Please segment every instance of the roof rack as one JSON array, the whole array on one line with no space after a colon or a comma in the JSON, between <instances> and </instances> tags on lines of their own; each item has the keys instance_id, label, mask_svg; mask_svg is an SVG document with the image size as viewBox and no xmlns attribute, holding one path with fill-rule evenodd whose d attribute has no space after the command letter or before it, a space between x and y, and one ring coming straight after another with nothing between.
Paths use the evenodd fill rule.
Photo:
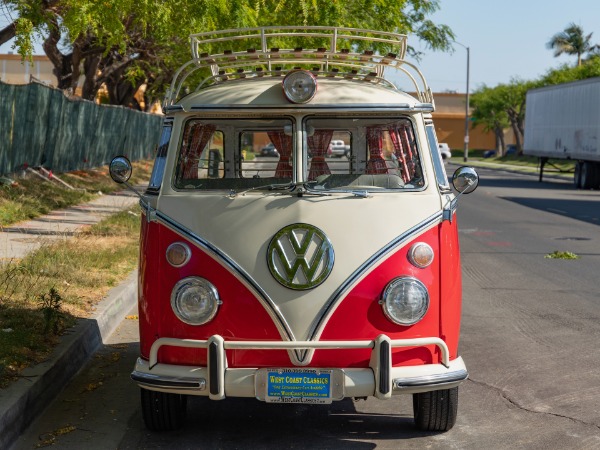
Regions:
<instances>
[{"instance_id":1,"label":"roof rack","mask_svg":"<svg viewBox=\"0 0 600 450\"><path fill-rule=\"evenodd\" d=\"M197 86L196 91L231 80L252 79L268 76L277 77L299 68L310 70L316 77L336 78L380 84L394 90L399 90L392 82L384 78L385 69L394 70L409 79L420 102L433 104L433 96L424 77L416 66L404 60L407 48L407 35L362 29L319 26L273 26L268 27L222 30L190 35L192 59L178 69L165 96L164 107L173 106L179 99L184 83L193 72L203 69L209 69L209 74ZM283 49L279 45L288 45L292 42L296 45L302 43L310 45L316 48L291 47ZM374 47L386 49L387 54L382 55L375 51ZM243 50L220 50L225 45ZM208 53L213 49L219 49L220 53Z\"/></svg>"}]
</instances>

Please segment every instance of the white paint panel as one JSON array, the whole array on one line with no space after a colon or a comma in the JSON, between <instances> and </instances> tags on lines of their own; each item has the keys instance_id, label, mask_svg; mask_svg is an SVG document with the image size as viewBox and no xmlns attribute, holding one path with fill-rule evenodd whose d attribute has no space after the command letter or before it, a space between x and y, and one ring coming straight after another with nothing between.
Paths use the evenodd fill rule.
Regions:
<instances>
[{"instance_id":1,"label":"white paint panel","mask_svg":"<svg viewBox=\"0 0 600 450\"><path fill-rule=\"evenodd\" d=\"M338 287L369 258L404 232L440 211L441 207L439 194L432 190L418 193L378 194L368 198L360 198L349 195L338 195L327 197L276 195L267 195L257 192L231 198L221 194L205 195L174 194L161 196L158 207L160 211L168 215L185 227L218 248L227 255L256 281L277 306L290 325L296 341L307 339L312 324L325 303ZM310 290L297 291L284 287L273 278L267 266L267 247L274 234L284 227L296 223L306 223L317 227L325 233L332 243L335 253L335 263L331 275L319 286Z\"/></svg>"},{"instance_id":2,"label":"white paint panel","mask_svg":"<svg viewBox=\"0 0 600 450\"><path fill-rule=\"evenodd\" d=\"M227 82L220 85L215 85L184 98L180 103L186 110L194 106L224 106L228 105L277 106L290 106L290 102L284 97L281 81L284 77L274 78ZM344 80L325 80L319 79L315 98L309 102L308 106L362 105L366 106L380 104L407 104L413 106L418 103L416 99L405 93L373 84L362 82L352 82Z\"/></svg>"}]
</instances>

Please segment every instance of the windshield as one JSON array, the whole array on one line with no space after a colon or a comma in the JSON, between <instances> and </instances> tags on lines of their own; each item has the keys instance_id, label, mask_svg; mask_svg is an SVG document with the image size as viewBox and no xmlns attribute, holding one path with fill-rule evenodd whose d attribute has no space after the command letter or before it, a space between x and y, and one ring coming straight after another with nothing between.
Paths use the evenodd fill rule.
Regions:
<instances>
[{"instance_id":1,"label":"windshield","mask_svg":"<svg viewBox=\"0 0 600 450\"><path fill-rule=\"evenodd\" d=\"M307 167L307 179L313 182L314 189L349 189L388 190L422 188L424 184L418 149L412 124L407 118L369 118L311 117L306 120L307 144L309 153L312 157Z\"/></svg>"},{"instance_id":2,"label":"windshield","mask_svg":"<svg viewBox=\"0 0 600 450\"><path fill-rule=\"evenodd\" d=\"M302 186L310 191L331 192L342 190L391 191L422 188L424 184L418 149L412 122L407 118L308 116L300 128L293 118L280 117L267 118L192 118L185 123L181 134L173 184L176 189L245 191L257 189ZM301 167L296 176L295 164Z\"/></svg>"},{"instance_id":3,"label":"windshield","mask_svg":"<svg viewBox=\"0 0 600 450\"><path fill-rule=\"evenodd\" d=\"M262 119L192 119L186 122L183 131L176 165L174 186L179 189L217 189L240 190L271 184L289 184L292 180L294 157L293 124L292 119L266 118Z\"/></svg>"}]
</instances>

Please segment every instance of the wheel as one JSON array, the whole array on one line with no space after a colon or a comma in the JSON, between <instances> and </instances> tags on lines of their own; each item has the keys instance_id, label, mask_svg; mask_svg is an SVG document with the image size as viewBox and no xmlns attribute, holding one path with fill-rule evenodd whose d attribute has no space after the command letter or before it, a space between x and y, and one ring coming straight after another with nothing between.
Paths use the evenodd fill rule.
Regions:
<instances>
[{"instance_id":1,"label":"wheel","mask_svg":"<svg viewBox=\"0 0 600 450\"><path fill-rule=\"evenodd\" d=\"M458 397L458 387L454 388L413 394L413 408L415 424L419 430L426 431L449 431L454 425L457 417Z\"/></svg>"},{"instance_id":2,"label":"wheel","mask_svg":"<svg viewBox=\"0 0 600 450\"><path fill-rule=\"evenodd\" d=\"M154 431L172 431L178 429L183 425L186 414L187 398L185 395L171 394L143 389L141 389L141 399L142 413L145 424L148 429Z\"/></svg>"},{"instance_id":3,"label":"wheel","mask_svg":"<svg viewBox=\"0 0 600 450\"><path fill-rule=\"evenodd\" d=\"M583 161L580 173L581 182L581 189L593 189L598 187L598 169L597 165L593 163L588 161Z\"/></svg>"},{"instance_id":4,"label":"wheel","mask_svg":"<svg viewBox=\"0 0 600 450\"><path fill-rule=\"evenodd\" d=\"M577 161L575 165L574 176L574 185L576 189L581 189L582 186L581 181L581 177L582 167L583 163L581 161Z\"/></svg>"}]
</instances>

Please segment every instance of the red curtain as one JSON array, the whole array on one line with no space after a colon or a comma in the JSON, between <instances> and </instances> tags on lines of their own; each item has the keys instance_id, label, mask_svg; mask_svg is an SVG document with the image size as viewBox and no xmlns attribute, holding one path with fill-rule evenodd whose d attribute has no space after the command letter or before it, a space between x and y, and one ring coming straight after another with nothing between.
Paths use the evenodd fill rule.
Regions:
<instances>
[{"instance_id":1,"label":"red curtain","mask_svg":"<svg viewBox=\"0 0 600 450\"><path fill-rule=\"evenodd\" d=\"M367 127L367 140L369 155L366 171L367 174L388 174L388 169L386 163L383 157L383 144L382 129L376 125L372 127Z\"/></svg>"},{"instance_id":2,"label":"red curtain","mask_svg":"<svg viewBox=\"0 0 600 450\"><path fill-rule=\"evenodd\" d=\"M416 169L415 160L416 154L414 153L416 150L415 143L413 135L412 128L406 125L401 128L400 136L402 140L404 149L408 173L408 178L409 180L413 178L415 174Z\"/></svg>"},{"instance_id":3,"label":"red curtain","mask_svg":"<svg viewBox=\"0 0 600 450\"><path fill-rule=\"evenodd\" d=\"M182 179L198 179L198 164L202 152L210 140L216 129L215 125L204 124L197 122L187 127L183 140L184 144L180 157L180 164L179 171Z\"/></svg>"},{"instance_id":4,"label":"red curtain","mask_svg":"<svg viewBox=\"0 0 600 450\"><path fill-rule=\"evenodd\" d=\"M312 155L312 159L308 176L308 180L315 180L319 175L332 174L325 159L326 154L333 135L333 130L316 130L313 135L308 137L308 144L309 150Z\"/></svg>"},{"instance_id":5,"label":"red curtain","mask_svg":"<svg viewBox=\"0 0 600 450\"><path fill-rule=\"evenodd\" d=\"M407 161L404 148L403 141L401 137L401 130L399 126L395 125L391 125L388 129L390 137L394 147L394 154L397 159L401 176L401 177L405 183L409 181L411 177L409 177L408 172Z\"/></svg>"},{"instance_id":6,"label":"red curtain","mask_svg":"<svg viewBox=\"0 0 600 450\"><path fill-rule=\"evenodd\" d=\"M287 135L282 131L269 131L268 134L269 138L280 154L280 158L276 168L275 177L280 178L292 178L292 165L290 159L293 148L293 144L292 137Z\"/></svg>"}]
</instances>

